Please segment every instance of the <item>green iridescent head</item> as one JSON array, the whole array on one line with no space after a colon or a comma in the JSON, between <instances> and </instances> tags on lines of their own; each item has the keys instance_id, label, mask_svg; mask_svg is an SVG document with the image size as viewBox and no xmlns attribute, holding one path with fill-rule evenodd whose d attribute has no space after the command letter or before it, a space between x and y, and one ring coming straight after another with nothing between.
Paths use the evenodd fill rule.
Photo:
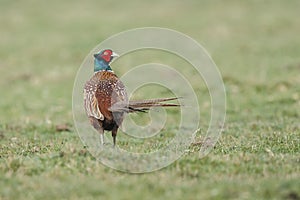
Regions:
<instances>
[{"instance_id":1,"label":"green iridescent head","mask_svg":"<svg viewBox=\"0 0 300 200\"><path fill-rule=\"evenodd\" d=\"M94 72L100 71L103 70L110 70L112 71L111 67L109 65L111 61L112 61L114 57L118 57L119 55L114 52L113 51L109 49L105 49L96 54L94 54Z\"/></svg>"}]
</instances>

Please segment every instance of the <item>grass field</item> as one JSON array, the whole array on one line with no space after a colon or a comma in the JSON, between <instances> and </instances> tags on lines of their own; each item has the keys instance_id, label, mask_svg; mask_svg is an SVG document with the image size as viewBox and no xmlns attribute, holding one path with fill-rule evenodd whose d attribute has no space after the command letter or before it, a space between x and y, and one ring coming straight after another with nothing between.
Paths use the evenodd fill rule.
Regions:
<instances>
[{"instance_id":1,"label":"grass field","mask_svg":"<svg viewBox=\"0 0 300 200\"><path fill-rule=\"evenodd\" d=\"M21 1L1 0L0 5L0 109L0 199L206 199L300 199L300 108L300 20L300 1L295 0L241 1L236 0L224 1L137 1L98 1L94 0L82 1L39 1L35 0ZM119 172L101 165L84 147L75 131L72 116L72 88L76 73L85 56L100 42L111 35L128 29L146 26L158 26L174 29L193 37L206 48L218 66L224 79L227 95L227 116L224 131L214 150L204 159L197 159L199 146L193 145L183 157L164 169L148 174L135 175ZM121 74L130 69L131 61L120 60L112 64L115 72ZM144 147L130 140L126 142L120 133L120 146L136 148L150 148L154 141ZM203 127L207 125L206 121L209 117L209 109L205 109L208 95L204 93L199 105L203 107ZM56 125L66 125L70 131L57 131ZM147 61L140 56L138 62L143 63ZM143 98L147 98L147 92L139 94ZM199 86L198 91L206 92ZM176 64L172 59L169 64ZM124 64L125 68L117 68Z\"/></svg>"}]
</instances>

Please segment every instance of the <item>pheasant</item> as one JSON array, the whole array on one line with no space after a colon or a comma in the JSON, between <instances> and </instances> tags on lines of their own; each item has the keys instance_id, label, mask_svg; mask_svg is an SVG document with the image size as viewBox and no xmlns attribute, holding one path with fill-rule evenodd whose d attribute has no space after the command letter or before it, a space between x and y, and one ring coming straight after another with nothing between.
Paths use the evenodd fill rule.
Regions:
<instances>
[{"instance_id":1,"label":"pheasant","mask_svg":"<svg viewBox=\"0 0 300 200\"><path fill-rule=\"evenodd\" d=\"M165 103L164 102L178 99L177 97L169 98L138 100L128 101L126 89L124 85L113 71L109 65L113 58L118 57L118 54L109 49L106 49L94 54L94 75L86 83L84 87L84 105L86 113L92 126L99 132L101 145L104 145L104 131L112 131L113 145L115 146L118 129L122 124L125 113L140 112L145 112L153 107L173 107L180 106L179 104Z\"/></svg>"}]
</instances>

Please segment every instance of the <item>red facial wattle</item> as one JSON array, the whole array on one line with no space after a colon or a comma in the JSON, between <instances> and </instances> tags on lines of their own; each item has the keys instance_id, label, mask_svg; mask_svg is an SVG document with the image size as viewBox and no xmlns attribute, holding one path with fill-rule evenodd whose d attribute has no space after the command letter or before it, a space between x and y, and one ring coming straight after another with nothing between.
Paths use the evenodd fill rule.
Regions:
<instances>
[{"instance_id":1,"label":"red facial wattle","mask_svg":"<svg viewBox=\"0 0 300 200\"><path fill-rule=\"evenodd\" d=\"M104 51L106 52L103 52L101 56L103 60L107 62L108 64L110 62L111 58L112 52L108 51Z\"/></svg>"}]
</instances>

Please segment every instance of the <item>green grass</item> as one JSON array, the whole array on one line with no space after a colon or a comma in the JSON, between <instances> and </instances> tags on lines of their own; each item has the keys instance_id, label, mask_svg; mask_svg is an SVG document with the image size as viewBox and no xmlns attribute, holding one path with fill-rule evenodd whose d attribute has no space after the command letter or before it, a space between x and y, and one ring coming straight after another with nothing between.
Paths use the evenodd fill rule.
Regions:
<instances>
[{"instance_id":1,"label":"green grass","mask_svg":"<svg viewBox=\"0 0 300 200\"><path fill-rule=\"evenodd\" d=\"M0 4L0 86L1 90L0 107L0 199L170 199L300 199L300 175L300 67L299 12L300 2L296 0L286 1L244 1L232 0L224 2L218 1L144 1L120 2L91 0L87 1L16 1L2 0ZM201 43L209 52L221 71L227 92L227 117L223 134L212 152L203 159L198 159L199 145L192 145L184 156L171 165L159 171L147 174L135 175L119 172L104 166L93 158L78 138L73 124L71 104L73 82L77 71L85 56L100 42L113 34L132 28L145 26L158 26L175 29L192 37ZM114 71L121 75L133 66L151 61L153 57L179 68L183 62L163 54L157 54L145 51L117 61L113 64ZM203 85L197 86L199 77L190 76L195 88L199 92L203 132L209 121L209 97ZM119 134L119 139L122 147L148 151L157 147L154 139L142 144ZM55 127L61 124L68 124L70 131L57 131ZM137 97L148 98L147 93L141 91ZM191 69L184 69L183 74L192 75ZM172 126L165 133L171 136ZM156 96L164 95L159 89ZM160 141L169 139L161 136ZM201 139L199 134L197 140Z\"/></svg>"}]
</instances>

